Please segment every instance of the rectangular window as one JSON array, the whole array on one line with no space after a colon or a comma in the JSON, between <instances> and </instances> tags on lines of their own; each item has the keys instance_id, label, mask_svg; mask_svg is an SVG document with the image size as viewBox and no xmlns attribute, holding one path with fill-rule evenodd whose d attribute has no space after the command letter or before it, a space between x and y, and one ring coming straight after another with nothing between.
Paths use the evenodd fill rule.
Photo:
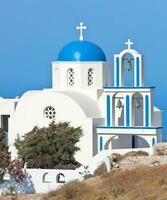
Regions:
<instances>
[{"instance_id":1,"label":"rectangular window","mask_svg":"<svg viewBox=\"0 0 167 200\"><path fill-rule=\"evenodd\" d=\"M1 115L1 126L4 130L4 131L8 132L8 122L10 115Z\"/></svg>"}]
</instances>

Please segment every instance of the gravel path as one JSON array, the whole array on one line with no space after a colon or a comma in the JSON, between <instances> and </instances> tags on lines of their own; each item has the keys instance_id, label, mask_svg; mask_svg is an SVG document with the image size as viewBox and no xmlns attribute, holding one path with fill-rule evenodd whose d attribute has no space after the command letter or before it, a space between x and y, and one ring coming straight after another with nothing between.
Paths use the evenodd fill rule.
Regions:
<instances>
[{"instance_id":1,"label":"gravel path","mask_svg":"<svg viewBox=\"0 0 167 200\"><path fill-rule=\"evenodd\" d=\"M157 166L163 164L167 164L167 156L139 156L135 157L128 157L124 159L121 162L120 160L119 167L122 169L132 169L137 167L146 166Z\"/></svg>"},{"instance_id":2,"label":"gravel path","mask_svg":"<svg viewBox=\"0 0 167 200\"><path fill-rule=\"evenodd\" d=\"M44 195L40 194L29 194L25 195L18 195L18 200L40 200L43 198L40 198ZM0 196L0 200L11 200L11 197L9 196Z\"/></svg>"}]
</instances>

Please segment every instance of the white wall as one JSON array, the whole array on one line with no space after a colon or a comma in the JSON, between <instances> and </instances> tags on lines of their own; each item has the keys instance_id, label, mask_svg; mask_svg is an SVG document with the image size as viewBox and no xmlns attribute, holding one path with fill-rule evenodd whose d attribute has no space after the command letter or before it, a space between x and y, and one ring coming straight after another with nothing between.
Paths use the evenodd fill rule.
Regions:
<instances>
[{"instance_id":1,"label":"white wall","mask_svg":"<svg viewBox=\"0 0 167 200\"><path fill-rule=\"evenodd\" d=\"M104 150L100 152L95 156L94 156L89 164L88 170L90 174L93 174L94 172L98 167L99 166L103 163L105 163L108 171L110 171L110 159L109 159L112 154L114 153L118 153L122 155L128 152L135 151L144 151L148 153L149 155L153 155L154 151L153 153L153 148L136 148L134 149L116 149L108 150Z\"/></svg>"},{"instance_id":2,"label":"white wall","mask_svg":"<svg viewBox=\"0 0 167 200\"><path fill-rule=\"evenodd\" d=\"M92 158L93 154L93 123L91 118L100 116L100 112L98 112L98 107L94 102L92 106L92 100L89 101L89 96L87 99L83 98L83 101L74 100L75 94L72 99L68 94L61 92L56 92L53 90L44 91L29 92L25 93L19 102L16 110L14 114L10 119L9 136L9 141L10 149L13 153L12 154L14 158L17 154L13 144L14 144L15 140L18 136L21 137L25 134L32 130L36 126L40 127L47 126L52 120L47 119L44 114L44 110L47 106L51 106L55 108L56 112L56 116L55 121L56 123L61 122L70 122L72 126L76 127L80 126L83 130L83 136L78 144L81 150L76 153L76 159L83 164L86 164Z\"/></svg>"},{"instance_id":3,"label":"white wall","mask_svg":"<svg viewBox=\"0 0 167 200\"><path fill-rule=\"evenodd\" d=\"M64 170L40 169L27 169L26 172L32 177L31 180L34 186L34 192L39 193L43 193L47 192L52 189L56 189L62 185L62 183L58 183L56 179L57 179L57 175L60 173L64 174L65 180L66 183L71 181L74 180L78 180L80 177L79 173L75 170ZM49 173L45 176L45 181L43 181L43 177L45 173ZM27 188L28 190L28 187ZM33 187L32 188L33 190Z\"/></svg>"},{"instance_id":4,"label":"white wall","mask_svg":"<svg viewBox=\"0 0 167 200\"><path fill-rule=\"evenodd\" d=\"M87 89L101 89L104 87L102 86L110 85L111 81L111 75L110 77L111 71L111 66L110 68L111 63L105 62L52 62L52 88L62 90L62 91L67 90ZM74 71L74 79L75 83L73 87L68 87L67 80L67 70L71 67ZM93 67L94 71L94 83L92 86L88 86L88 69Z\"/></svg>"},{"instance_id":5,"label":"white wall","mask_svg":"<svg viewBox=\"0 0 167 200\"><path fill-rule=\"evenodd\" d=\"M78 171L77 170L73 170L45 169L25 169L24 172L26 176L26 177L23 184L20 184L20 187L18 187L18 193L44 193L57 189L63 185L63 183L58 183L58 177L60 173L64 175L64 176L61 175L60 179L61 181L65 181L65 183L76 180L80 180L82 178ZM7 184L9 184L9 176L5 176L5 183L1 186L0 191L4 193L8 191L7 188Z\"/></svg>"},{"instance_id":6,"label":"white wall","mask_svg":"<svg viewBox=\"0 0 167 200\"><path fill-rule=\"evenodd\" d=\"M155 107L154 106L153 115L153 126L157 126L161 127L162 125L162 111Z\"/></svg>"}]
</instances>

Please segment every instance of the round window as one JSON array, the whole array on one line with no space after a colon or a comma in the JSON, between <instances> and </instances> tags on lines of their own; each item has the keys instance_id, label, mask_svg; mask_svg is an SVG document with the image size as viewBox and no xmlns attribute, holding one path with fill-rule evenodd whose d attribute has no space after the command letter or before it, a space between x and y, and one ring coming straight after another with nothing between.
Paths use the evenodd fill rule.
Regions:
<instances>
[{"instance_id":1,"label":"round window","mask_svg":"<svg viewBox=\"0 0 167 200\"><path fill-rule=\"evenodd\" d=\"M51 107L53 106L49 106L44 109L44 113L45 117L51 120L55 119L56 113L55 108Z\"/></svg>"}]
</instances>

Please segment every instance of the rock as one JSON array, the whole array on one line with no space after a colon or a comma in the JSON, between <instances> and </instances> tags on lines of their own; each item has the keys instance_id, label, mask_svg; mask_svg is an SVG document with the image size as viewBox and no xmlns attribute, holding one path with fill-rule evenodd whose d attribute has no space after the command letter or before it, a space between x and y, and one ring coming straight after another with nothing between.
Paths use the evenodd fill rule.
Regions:
<instances>
[{"instance_id":1,"label":"rock","mask_svg":"<svg viewBox=\"0 0 167 200\"><path fill-rule=\"evenodd\" d=\"M119 165L116 161L115 163L116 159L116 155L111 155L110 160L110 169L111 171L115 171L115 170L119 169Z\"/></svg>"},{"instance_id":2,"label":"rock","mask_svg":"<svg viewBox=\"0 0 167 200\"><path fill-rule=\"evenodd\" d=\"M163 155L167 155L167 142L162 142L164 143L158 143L154 145L154 155L158 155L159 156Z\"/></svg>"},{"instance_id":3,"label":"rock","mask_svg":"<svg viewBox=\"0 0 167 200\"><path fill-rule=\"evenodd\" d=\"M91 174L86 174L84 177L84 181L85 179L89 179L93 177L95 177Z\"/></svg>"}]
</instances>

